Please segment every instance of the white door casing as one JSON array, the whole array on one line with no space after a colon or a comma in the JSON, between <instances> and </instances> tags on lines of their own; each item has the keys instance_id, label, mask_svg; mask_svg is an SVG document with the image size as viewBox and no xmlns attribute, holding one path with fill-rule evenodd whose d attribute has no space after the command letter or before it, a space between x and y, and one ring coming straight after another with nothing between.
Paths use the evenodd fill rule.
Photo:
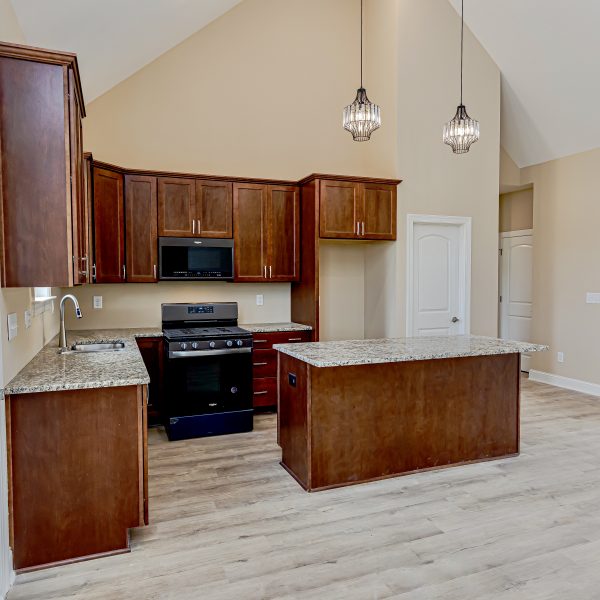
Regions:
<instances>
[{"instance_id":1,"label":"white door casing","mask_svg":"<svg viewBox=\"0 0 600 600\"><path fill-rule=\"evenodd\" d=\"M531 231L510 232L501 234L500 281L500 336L505 339L531 342L532 312L533 243L533 236ZM531 356L523 353L520 366L523 371L529 372Z\"/></svg>"},{"instance_id":2,"label":"white door casing","mask_svg":"<svg viewBox=\"0 0 600 600\"><path fill-rule=\"evenodd\" d=\"M470 330L470 264L471 218L428 215L408 215L407 254L407 303L406 336L469 334Z\"/></svg>"}]
</instances>

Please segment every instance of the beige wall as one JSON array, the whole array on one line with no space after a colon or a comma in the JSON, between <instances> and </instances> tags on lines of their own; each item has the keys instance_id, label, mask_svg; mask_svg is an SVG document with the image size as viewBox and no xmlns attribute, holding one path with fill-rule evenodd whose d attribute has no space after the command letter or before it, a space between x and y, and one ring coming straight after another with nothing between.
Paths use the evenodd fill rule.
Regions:
<instances>
[{"instance_id":1,"label":"beige wall","mask_svg":"<svg viewBox=\"0 0 600 600\"><path fill-rule=\"evenodd\" d=\"M600 149L522 169L521 182L534 184L534 220L535 224L533 333L535 341L551 344L551 351L534 355L533 369L600 384L600 348L598 335L600 331L600 304L585 304L586 292L600 292L600 237L598 233L600 214L598 168L600 164ZM565 361L562 365L556 361L558 351L564 352Z\"/></svg>"},{"instance_id":2,"label":"beige wall","mask_svg":"<svg viewBox=\"0 0 600 600\"><path fill-rule=\"evenodd\" d=\"M500 193L506 193L512 191L521 186L521 172L519 168L505 150L501 147L500 152Z\"/></svg>"},{"instance_id":3,"label":"beige wall","mask_svg":"<svg viewBox=\"0 0 600 600\"><path fill-rule=\"evenodd\" d=\"M500 232L506 232L533 229L533 189L529 188L520 191L503 194L499 196L499 204Z\"/></svg>"},{"instance_id":4,"label":"beige wall","mask_svg":"<svg viewBox=\"0 0 600 600\"><path fill-rule=\"evenodd\" d=\"M342 107L352 101L358 84L359 4L341 0L247 0L89 105L84 127L85 146L96 158L128 166L221 174L289 178L296 179L314 171L404 178L399 188L398 243L326 248L321 299L326 337L402 335L404 331L405 222L408 212L473 216L473 264L472 329L474 333L496 333L499 136L499 70L468 31L466 38L465 89L468 108L482 123L482 138L467 156L455 156L441 141L442 124L453 116L458 101L459 19L447 0L369 0L365 9L365 84L371 99L381 105L383 125L368 143L354 143L340 125ZM118 290L124 304L146 303L140 286L127 286ZM354 301L339 303L338 273L348 273L344 296ZM275 309L281 314L289 308L282 304Z\"/></svg>"},{"instance_id":5,"label":"beige wall","mask_svg":"<svg viewBox=\"0 0 600 600\"><path fill-rule=\"evenodd\" d=\"M18 43L25 43L23 32L17 20L12 4L10 0L0 0L0 40L5 42Z\"/></svg>"},{"instance_id":6,"label":"beige wall","mask_svg":"<svg viewBox=\"0 0 600 600\"><path fill-rule=\"evenodd\" d=\"M122 327L160 327L161 319L160 308L161 302L204 302L237 301L239 305L239 323L272 322L284 322L290 320L290 284L237 284L222 282L205 282L196 284L185 282L162 282L158 284L112 284L83 286L70 291L78 298L83 314L83 319L76 319L69 304L66 321L68 328L77 329ZM103 296L103 309L93 309L92 300L94 295ZM262 294L264 298L264 306L256 306L256 294Z\"/></svg>"}]
</instances>

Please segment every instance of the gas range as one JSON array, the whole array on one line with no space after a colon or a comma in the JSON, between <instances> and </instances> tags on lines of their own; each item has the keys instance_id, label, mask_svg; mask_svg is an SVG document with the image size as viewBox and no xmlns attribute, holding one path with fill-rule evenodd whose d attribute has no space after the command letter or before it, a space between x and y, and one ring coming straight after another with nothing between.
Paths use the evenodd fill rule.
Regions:
<instances>
[{"instance_id":1,"label":"gas range","mask_svg":"<svg viewBox=\"0 0 600 600\"><path fill-rule=\"evenodd\" d=\"M237 303L204 303L200 304L162 304L162 320L164 337L166 428L169 439L174 440L252 430L252 334L237 326Z\"/></svg>"}]
</instances>

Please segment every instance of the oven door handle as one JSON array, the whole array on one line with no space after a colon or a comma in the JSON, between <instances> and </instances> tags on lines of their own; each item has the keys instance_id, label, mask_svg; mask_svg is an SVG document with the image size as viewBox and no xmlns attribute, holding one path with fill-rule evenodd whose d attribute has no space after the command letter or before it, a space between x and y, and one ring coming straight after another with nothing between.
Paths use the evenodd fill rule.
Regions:
<instances>
[{"instance_id":1,"label":"oven door handle","mask_svg":"<svg viewBox=\"0 0 600 600\"><path fill-rule=\"evenodd\" d=\"M223 349L209 350L187 351L170 351L168 355L169 358L186 358L208 356L225 355L230 354L251 353L252 349L248 346L243 348L235 348Z\"/></svg>"}]
</instances>

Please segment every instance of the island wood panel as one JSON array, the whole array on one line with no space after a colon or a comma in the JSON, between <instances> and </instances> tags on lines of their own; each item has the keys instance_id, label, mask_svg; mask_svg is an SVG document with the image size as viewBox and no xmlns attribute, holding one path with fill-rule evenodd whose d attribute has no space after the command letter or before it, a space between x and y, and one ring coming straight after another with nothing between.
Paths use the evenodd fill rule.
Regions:
<instances>
[{"instance_id":1,"label":"island wood panel","mask_svg":"<svg viewBox=\"0 0 600 600\"><path fill-rule=\"evenodd\" d=\"M121 283L125 281L125 236L123 190L123 176L119 173L104 169L94 169L93 174L94 253L95 275L95 283Z\"/></svg>"},{"instance_id":2,"label":"island wood panel","mask_svg":"<svg viewBox=\"0 0 600 600\"><path fill-rule=\"evenodd\" d=\"M157 182L155 177L132 175L125 175L126 237L126 274L128 282L144 283L157 281L158 257L157 214Z\"/></svg>"},{"instance_id":3,"label":"island wood panel","mask_svg":"<svg viewBox=\"0 0 600 600\"><path fill-rule=\"evenodd\" d=\"M266 209L267 186L258 184L245 184L235 183L233 190L233 207L234 239L235 249L234 253L235 273L235 281L242 282L267 281L267 242Z\"/></svg>"},{"instance_id":4,"label":"island wood panel","mask_svg":"<svg viewBox=\"0 0 600 600\"><path fill-rule=\"evenodd\" d=\"M269 279L275 281L289 281L298 279L300 271L300 231L299 188L294 186L269 186L267 200L268 232L268 255Z\"/></svg>"},{"instance_id":5,"label":"island wood panel","mask_svg":"<svg viewBox=\"0 0 600 600\"><path fill-rule=\"evenodd\" d=\"M229 182L204 180L197 180L195 184L196 203L195 214L197 221L197 227L196 231L199 236L207 238L229 238L233 237L232 215L233 193L233 184Z\"/></svg>"},{"instance_id":6,"label":"island wood panel","mask_svg":"<svg viewBox=\"0 0 600 600\"><path fill-rule=\"evenodd\" d=\"M152 338L146 337L138 337L136 342L143 360L150 379L150 383L147 390L147 419L149 425L159 425L162 421L162 404L163 382L163 337Z\"/></svg>"},{"instance_id":7,"label":"island wood panel","mask_svg":"<svg viewBox=\"0 0 600 600\"><path fill-rule=\"evenodd\" d=\"M195 183L192 179L169 177L159 177L158 182L158 226L159 236L174 237L192 237L196 234L195 215Z\"/></svg>"},{"instance_id":8,"label":"island wood panel","mask_svg":"<svg viewBox=\"0 0 600 600\"><path fill-rule=\"evenodd\" d=\"M68 83L63 65L0 56L0 193L2 228L2 285L6 287L68 286L73 285L71 212L69 148L69 130L67 97ZM0 54L10 50L11 46L0 44Z\"/></svg>"},{"instance_id":9,"label":"island wood panel","mask_svg":"<svg viewBox=\"0 0 600 600\"><path fill-rule=\"evenodd\" d=\"M280 403L280 441L282 448L282 463L308 491L340 486L457 464L515 455L519 452L519 392L520 354L456 358L327 368L317 368L282 354L279 367ZM296 389L289 384L288 375L291 371L297 378ZM307 414L307 425L302 422L303 409Z\"/></svg>"},{"instance_id":10,"label":"island wood panel","mask_svg":"<svg viewBox=\"0 0 600 600\"><path fill-rule=\"evenodd\" d=\"M302 226L300 232L300 252L301 268L299 281L291 283L291 317L292 321L312 326L311 341L318 341L319 337L319 218L318 206L319 202L318 187L315 181L311 180L301 188L300 211Z\"/></svg>"},{"instance_id":11,"label":"island wood panel","mask_svg":"<svg viewBox=\"0 0 600 600\"><path fill-rule=\"evenodd\" d=\"M99 555L128 551L128 528L144 525L147 493L147 448L142 427L146 420L145 393L137 386L119 387L12 395L8 397L10 460L10 514L14 565L16 570L27 570Z\"/></svg>"}]
</instances>

